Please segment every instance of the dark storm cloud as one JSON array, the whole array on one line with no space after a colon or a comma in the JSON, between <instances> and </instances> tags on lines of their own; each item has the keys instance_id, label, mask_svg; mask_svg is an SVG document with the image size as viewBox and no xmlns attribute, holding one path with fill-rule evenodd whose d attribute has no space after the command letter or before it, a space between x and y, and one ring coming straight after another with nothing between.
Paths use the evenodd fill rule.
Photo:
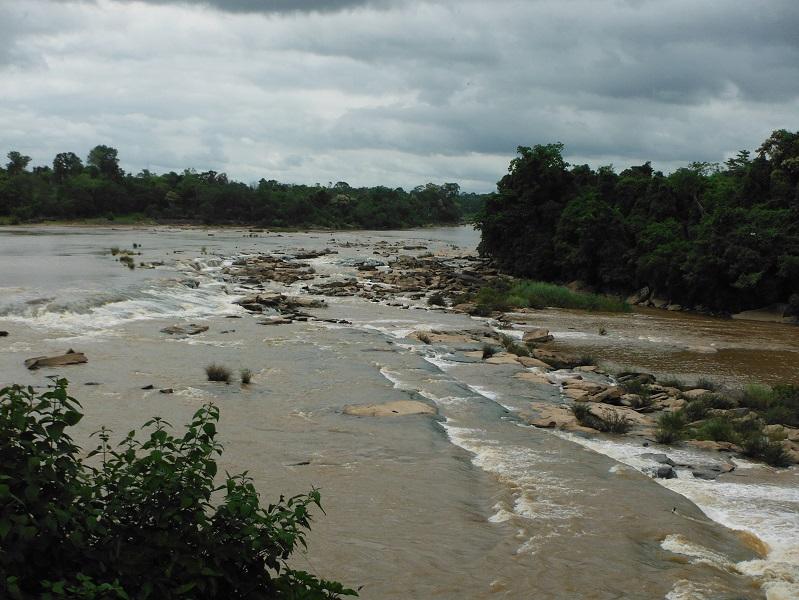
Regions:
<instances>
[{"instance_id":1,"label":"dark storm cloud","mask_svg":"<svg viewBox=\"0 0 799 600\"><path fill-rule=\"evenodd\" d=\"M335 180L409 186L428 180L456 180L473 189L490 189L505 169L517 146L562 141L573 161L624 166L649 160L667 170L694 160L718 161L741 148L755 148L775 127L798 128L799 96L799 1L779 0L757 3L740 0L474 0L196 1L146 0L28 1L24 3L0 1L0 52L4 85L0 89L0 147L19 147L42 163L62 149L85 150L98 141L117 144L127 168L179 169L186 166L223 170L249 181L264 176L308 182Z\"/></svg>"}]
</instances>

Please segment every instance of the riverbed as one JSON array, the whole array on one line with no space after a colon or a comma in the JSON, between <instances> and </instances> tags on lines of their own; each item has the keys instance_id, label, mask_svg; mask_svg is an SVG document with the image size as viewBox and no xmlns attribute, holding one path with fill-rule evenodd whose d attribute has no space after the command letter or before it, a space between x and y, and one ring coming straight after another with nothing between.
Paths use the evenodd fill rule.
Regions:
<instances>
[{"instance_id":1,"label":"riverbed","mask_svg":"<svg viewBox=\"0 0 799 600\"><path fill-rule=\"evenodd\" d=\"M363 598L793 598L799 594L799 477L796 468L778 471L737 458L735 471L715 481L651 479L640 455L654 450L614 437L583 437L533 428L518 417L531 401L564 403L558 387L513 379L514 367L471 360L457 343L428 345L406 337L415 330L457 331L494 325L489 321L428 307L424 301L371 302L355 297L325 298L328 307L310 311L325 319L266 326L233 302L249 292L225 276L225 268L242 256L329 248L337 252L306 261L325 282L356 275L355 259L374 258L378 247L402 253L468 254L475 251L479 234L466 227L406 231L273 233L238 229L12 227L0 229L0 331L0 381L46 386L49 374L66 375L87 413L76 434L87 448L89 434L104 423L121 435L157 414L180 425L201 405L212 400L221 408L222 470L249 472L265 500L320 487L327 515L317 514L309 540L310 551L296 560L297 567L359 587ZM536 313L536 324L551 330L559 348L589 352L608 364L691 378L705 376L730 383L798 381L799 337L796 327L657 311L603 314L548 309ZM436 407L438 416L354 417L343 414L344 405L418 399ZM88 364L28 372L22 361L32 356L62 353L70 348L87 353ZM255 373L250 386L207 382L203 369L211 361ZM168 325L207 324L202 335L177 337L159 331ZM109 249L134 249L136 263L156 264L154 268L125 268ZM664 450L691 462L711 459L697 450ZM303 295L305 282L275 288Z\"/></svg>"}]
</instances>

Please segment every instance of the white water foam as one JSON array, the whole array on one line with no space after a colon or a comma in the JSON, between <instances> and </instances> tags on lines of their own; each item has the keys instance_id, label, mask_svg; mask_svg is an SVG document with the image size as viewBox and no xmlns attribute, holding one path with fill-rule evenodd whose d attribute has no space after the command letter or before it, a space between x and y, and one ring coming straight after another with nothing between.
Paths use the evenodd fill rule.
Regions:
<instances>
[{"instance_id":1,"label":"white water foam","mask_svg":"<svg viewBox=\"0 0 799 600\"><path fill-rule=\"evenodd\" d=\"M734 565L735 571L751 576L760 581L769 600L781 600L785 598L799 598L799 488L751 483L743 483L700 479L678 469L675 479L655 479L658 483L691 500L711 519L731 529L746 531L767 544L769 552L765 559L742 562ZM578 436L565 432L552 430L553 434L610 457L643 473L655 463L641 455L649 452L660 452L657 448L644 448L635 444ZM728 570L732 564L729 559L674 536L664 539L664 548ZM709 462L707 455L694 451L670 448L666 452L678 464L705 464ZM727 459L739 468L754 470L767 468L761 465L740 459Z\"/></svg>"}]
</instances>

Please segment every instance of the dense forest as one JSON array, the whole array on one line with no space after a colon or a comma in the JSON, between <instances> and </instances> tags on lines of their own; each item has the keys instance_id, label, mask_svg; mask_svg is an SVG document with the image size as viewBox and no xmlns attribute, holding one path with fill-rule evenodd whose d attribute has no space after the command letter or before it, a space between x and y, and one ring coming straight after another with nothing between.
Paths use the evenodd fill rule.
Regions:
<instances>
[{"instance_id":1,"label":"dense forest","mask_svg":"<svg viewBox=\"0 0 799 600\"><path fill-rule=\"evenodd\" d=\"M132 217L160 221L215 223L238 223L274 227L389 228L456 223L482 209L483 195L461 194L457 183L438 185L431 183L406 191L401 188L371 187L354 188L345 182L315 186L286 184L264 179L252 185L229 180L224 172L186 170L158 175L145 170L135 175L122 171L116 148L100 145L92 149L85 163L73 152L59 153L50 166L40 166L29 169L31 158L16 151L9 152L5 169L0 168L0 219L13 223L48 219L61 220Z\"/></svg>"},{"instance_id":2,"label":"dense forest","mask_svg":"<svg viewBox=\"0 0 799 600\"><path fill-rule=\"evenodd\" d=\"M743 150L722 165L700 162L681 168L668 175L654 170L649 162L616 173L610 165L593 170L586 165L571 166L563 160L561 143L518 148L518 153L476 222L482 232L481 253L493 257L501 268L514 275L555 282L579 281L600 291L626 294L646 287L669 302L703 310L731 312L788 301L793 314L799 314L799 133L777 130L760 146L755 155Z\"/></svg>"}]
</instances>

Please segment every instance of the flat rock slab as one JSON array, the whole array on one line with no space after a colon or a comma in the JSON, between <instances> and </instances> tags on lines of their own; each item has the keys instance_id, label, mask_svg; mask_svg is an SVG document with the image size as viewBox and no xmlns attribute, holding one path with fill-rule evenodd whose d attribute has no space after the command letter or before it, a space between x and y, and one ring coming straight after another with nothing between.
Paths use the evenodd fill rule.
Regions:
<instances>
[{"instance_id":1,"label":"flat rock slab","mask_svg":"<svg viewBox=\"0 0 799 600\"><path fill-rule=\"evenodd\" d=\"M377 404L355 405L348 405L344 407L343 412L348 415L355 416L368 416L375 417L417 415L415 414L433 415L437 414L436 409L422 402L409 400L402 400Z\"/></svg>"},{"instance_id":2,"label":"flat rock slab","mask_svg":"<svg viewBox=\"0 0 799 600\"><path fill-rule=\"evenodd\" d=\"M75 352L71 350L63 355L47 357L43 356L39 357L35 357L25 360L24 364L28 369L33 370L44 367L55 367L78 364L87 363L88 361L87 357L82 352Z\"/></svg>"},{"instance_id":3,"label":"flat rock slab","mask_svg":"<svg viewBox=\"0 0 799 600\"><path fill-rule=\"evenodd\" d=\"M515 373L514 378L523 380L528 382L540 384L545 384L549 385L551 383L548 378L540 374L527 371Z\"/></svg>"},{"instance_id":4,"label":"flat rock slab","mask_svg":"<svg viewBox=\"0 0 799 600\"><path fill-rule=\"evenodd\" d=\"M194 324L184 326L176 325L163 328L160 331L167 334L174 335L196 335L208 331L209 327L207 326L202 326Z\"/></svg>"}]
</instances>

